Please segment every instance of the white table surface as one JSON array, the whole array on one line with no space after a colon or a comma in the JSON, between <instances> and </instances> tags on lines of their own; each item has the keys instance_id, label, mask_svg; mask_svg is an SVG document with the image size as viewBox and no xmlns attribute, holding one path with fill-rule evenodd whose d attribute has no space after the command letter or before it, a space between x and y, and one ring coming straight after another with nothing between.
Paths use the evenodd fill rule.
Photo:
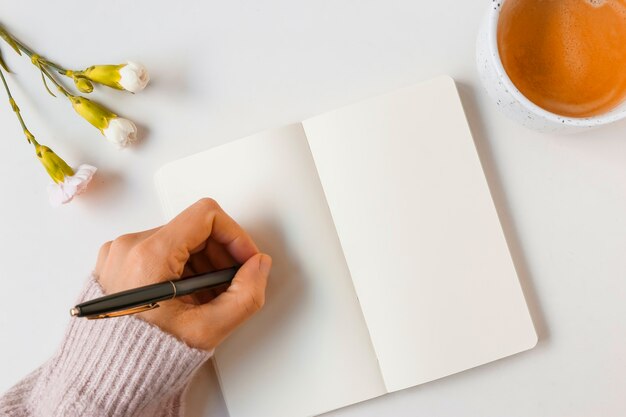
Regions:
<instances>
[{"instance_id":1,"label":"white table surface","mask_svg":"<svg viewBox=\"0 0 626 417\"><path fill-rule=\"evenodd\" d=\"M66 3L22 0L0 3L0 20L25 42L70 68L133 59L146 63L154 81L144 93L133 96L101 89L96 95L141 126L144 138L134 149L118 153L61 98L47 97L33 68L2 44L2 51L17 75L9 80L29 126L36 136L72 163L89 162L101 168L89 193L59 210L48 206L45 189L48 179L24 139L0 91L0 188L3 194L0 209L0 391L4 391L50 356L57 347L69 318L67 312L95 260L99 245L123 233L155 227L162 217L152 179L154 171L166 162L261 130L290 123L357 100L446 73L458 80L462 98L516 262L540 341L535 349L485 366L330 413L335 417L390 416L622 416L626 414L626 143L626 122L575 136L545 135L529 131L500 115L481 89L474 63L474 45L478 24L490 0L386 1L189 1L185 2L121 1ZM227 416L209 366L202 370L190 393L188 416Z\"/></svg>"}]
</instances>

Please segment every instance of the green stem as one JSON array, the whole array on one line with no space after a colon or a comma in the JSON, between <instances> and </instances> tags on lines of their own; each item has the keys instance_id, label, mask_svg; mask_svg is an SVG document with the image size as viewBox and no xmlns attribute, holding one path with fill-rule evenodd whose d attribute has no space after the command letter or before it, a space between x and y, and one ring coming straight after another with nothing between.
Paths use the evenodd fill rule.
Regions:
<instances>
[{"instance_id":1,"label":"green stem","mask_svg":"<svg viewBox=\"0 0 626 417\"><path fill-rule=\"evenodd\" d=\"M0 68L0 76L8 97L10 104L20 123L24 133L28 141L37 147L39 145L32 134L27 128L23 119L21 115L20 110L12 96L3 72Z\"/></svg>"},{"instance_id":2,"label":"green stem","mask_svg":"<svg viewBox=\"0 0 626 417\"><path fill-rule=\"evenodd\" d=\"M60 91L68 98L74 96L70 93L51 75L46 67L42 65L43 66L39 67L40 69L44 74L51 82L55 84L55 85L58 89Z\"/></svg>"},{"instance_id":3,"label":"green stem","mask_svg":"<svg viewBox=\"0 0 626 417\"><path fill-rule=\"evenodd\" d=\"M28 57L32 58L33 55L42 56L35 53L35 52L18 40L11 34L5 31L11 38L22 52L24 52ZM66 69L55 63L44 58L41 58L41 62L46 65L55 68L60 74L64 75L67 71Z\"/></svg>"},{"instance_id":4,"label":"green stem","mask_svg":"<svg viewBox=\"0 0 626 417\"><path fill-rule=\"evenodd\" d=\"M4 28L4 33L14 42L17 47L31 59L33 65L37 66L44 75L67 97L73 96L50 74L48 66L55 69L62 75L66 75L67 71L66 69L42 57L17 39ZM37 59L33 61L33 57L37 57Z\"/></svg>"}]
</instances>

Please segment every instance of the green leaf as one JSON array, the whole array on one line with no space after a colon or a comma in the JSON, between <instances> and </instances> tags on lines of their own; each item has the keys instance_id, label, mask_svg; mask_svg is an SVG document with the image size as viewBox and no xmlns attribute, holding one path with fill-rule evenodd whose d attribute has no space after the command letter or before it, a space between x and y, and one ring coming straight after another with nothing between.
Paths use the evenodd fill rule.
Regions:
<instances>
[{"instance_id":1,"label":"green leaf","mask_svg":"<svg viewBox=\"0 0 626 417\"><path fill-rule=\"evenodd\" d=\"M10 73L11 72L5 62L2 57L2 53L0 49L0 65L5 71Z\"/></svg>"},{"instance_id":2,"label":"green leaf","mask_svg":"<svg viewBox=\"0 0 626 417\"><path fill-rule=\"evenodd\" d=\"M52 93L52 92L49 87L46 80L43 69L41 68L40 63L38 66L40 70L43 83L47 91L51 96L56 97L56 95Z\"/></svg>"},{"instance_id":3,"label":"green leaf","mask_svg":"<svg viewBox=\"0 0 626 417\"><path fill-rule=\"evenodd\" d=\"M0 37L6 41L15 51L18 55L21 55L21 52L17 44L14 40L4 28L0 27Z\"/></svg>"}]
</instances>

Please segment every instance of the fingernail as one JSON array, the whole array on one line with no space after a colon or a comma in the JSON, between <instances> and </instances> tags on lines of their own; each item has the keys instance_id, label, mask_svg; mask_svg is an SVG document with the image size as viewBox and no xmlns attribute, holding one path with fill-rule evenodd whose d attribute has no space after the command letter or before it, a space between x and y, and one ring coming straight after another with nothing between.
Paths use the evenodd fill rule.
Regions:
<instances>
[{"instance_id":1,"label":"fingernail","mask_svg":"<svg viewBox=\"0 0 626 417\"><path fill-rule=\"evenodd\" d=\"M262 253L259 262L259 270L262 274L267 275L269 274L271 267L272 263L272 259L269 255L263 254Z\"/></svg>"}]
</instances>

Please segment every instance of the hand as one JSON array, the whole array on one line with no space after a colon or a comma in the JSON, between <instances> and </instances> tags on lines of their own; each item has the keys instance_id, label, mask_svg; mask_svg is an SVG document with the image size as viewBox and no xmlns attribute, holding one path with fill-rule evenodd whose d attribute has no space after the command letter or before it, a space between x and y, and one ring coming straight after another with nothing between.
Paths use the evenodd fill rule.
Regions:
<instances>
[{"instance_id":1,"label":"hand","mask_svg":"<svg viewBox=\"0 0 626 417\"><path fill-rule=\"evenodd\" d=\"M229 267L238 263L242 265L229 287L220 291L208 291L163 302L158 309L140 313L140 317L182 340L190 346L199 349L212 350L238 326L261 308L265 300L265 290L272 261L269 255L261 254L249 235L211 199L203 199L188 208L167 224L155 229L121 236L101 248L95 271L104 292L108 294L158 282Z\"/></svg>"}]
</instances>

